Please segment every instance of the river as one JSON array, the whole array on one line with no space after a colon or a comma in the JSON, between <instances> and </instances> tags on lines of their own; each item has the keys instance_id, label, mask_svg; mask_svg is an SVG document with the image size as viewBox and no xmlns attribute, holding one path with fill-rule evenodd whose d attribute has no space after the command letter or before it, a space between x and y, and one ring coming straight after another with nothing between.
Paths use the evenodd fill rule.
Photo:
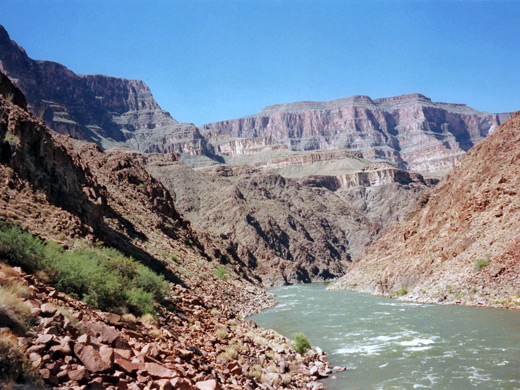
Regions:
<instances>
[{"instance_id":1,"label":"river","mask_svg":"<svg viewBox=\"0 0 520 390\"><path fill-rule=\"evenodd\" d=\"M456 306L416 304L347 291L327 291L325 282L274 288L269 291L275 295L279 305L251 317L259 326L273 329L290 338L297 332L303 332L314 346L318 346L329 353L329 362L333 365L346 366L347 370L323 381L329 390L368 389L494 389L520 389L520 311Z\"/></svg>"}]
</instances>

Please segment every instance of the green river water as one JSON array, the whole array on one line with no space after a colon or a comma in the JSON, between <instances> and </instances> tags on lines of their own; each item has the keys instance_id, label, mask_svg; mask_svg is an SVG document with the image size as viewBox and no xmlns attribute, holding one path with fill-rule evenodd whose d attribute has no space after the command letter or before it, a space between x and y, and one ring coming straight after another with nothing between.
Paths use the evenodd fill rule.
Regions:
<instances>
[{"instance_id":1,"label":"green river water","mask_svg":"<svg viewBox=\"0 0 520 390\"><path fill-rule=\"evenodd\" d=\"M280 287L270 290L276 297L278 305L250 318L263 328L271 328L288 337L292 337L296 332L302 332L310 339L312 346L318 346L329 353L329 362L333 365L346 366L347 370L323 381L329 390L340 389L494 389L520 389L520 311L454 306L416 304L345 291L327 291L325 282L312 284Z\"/></svg>"}]
</instances>

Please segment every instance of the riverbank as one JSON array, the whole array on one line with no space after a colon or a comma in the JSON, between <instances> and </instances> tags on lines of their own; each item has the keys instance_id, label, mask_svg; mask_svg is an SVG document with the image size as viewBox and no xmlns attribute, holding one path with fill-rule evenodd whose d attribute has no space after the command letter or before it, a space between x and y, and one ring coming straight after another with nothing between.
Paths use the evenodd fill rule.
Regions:
<instances>
[{"instance_id":1,"label":"riverbank","mask_svg":"<svg viewBox=\"0 0 520 390\"><path fill-rule=\"evenodd\" d=\"M470 307L481 307L516 310L520 310L520 290L517 293L511 292L505 298L502 292L499 296L498 292L486 287L475 284L465 285L459 281L438 281L431 287L426 288L422 285L409 290L404 287L394 291L385 291L381 289L379 285L353 283L340 279L331 283L327 288L330 290L342 290L369 294L378 297L392 298L401 301L424 304L454 305L458 305Z\"/></svg>"},{"instance_id":2,"label":"riverbank","mask_svg":"<svg viewBox=\"0 0 520 390\"><path fill-rule=\"evenodd\" d=\"M12 382L18 380L50 385L58 389L82 390L88 388L113 390L122 389L146 390L155 389L215 390L222 389L322 389L323 385L315 380L332 372L325 353L315 348L302 355L292 350L292 341L271 330L259 328L254 322L245 320L239 313L251 313L270 306L274 303L270 294L259 292L256 299L238 299L235 307L229 308L225 302L230 297L221 297L217 294L202 296L179 285L170 284L169 303L157 308L157 316L146 315L138 317L129 314L121 315L96 310L50 286L37 276L0 262L0 282L2 303L0 335L2 351L8 350L8 355L0 357L0 366L14 367ZM5 356L17 356L19 365L15 367L12 361L4 361ZM21 317L26 327L20 328L17 322Z\"/></svg>"}]
</instances>

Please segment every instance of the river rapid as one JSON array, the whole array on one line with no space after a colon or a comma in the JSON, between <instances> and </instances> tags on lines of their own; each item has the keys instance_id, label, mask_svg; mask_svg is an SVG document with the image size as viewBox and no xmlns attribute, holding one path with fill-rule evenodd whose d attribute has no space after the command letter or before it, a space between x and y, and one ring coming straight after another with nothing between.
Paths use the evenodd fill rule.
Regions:
<instances>
[{"instance_id":1,"label":"river rapid","mask_svg":"<svg viewBox=\"0 0 520 390\"><path fill-rule=\"evenodd\" d=\"M325 282L304 285L277 287L269 291L275 295L278 305L251 317L261 327L273 329L290 338L297 332L303 332L314 346L318 346L329 353L329 361L332 365L345 366L347 370L323 381L329 390L366 389L520 389L520 311L497 309L409 303L347 291L327 291Z\"/></svg>"}]
</instances>

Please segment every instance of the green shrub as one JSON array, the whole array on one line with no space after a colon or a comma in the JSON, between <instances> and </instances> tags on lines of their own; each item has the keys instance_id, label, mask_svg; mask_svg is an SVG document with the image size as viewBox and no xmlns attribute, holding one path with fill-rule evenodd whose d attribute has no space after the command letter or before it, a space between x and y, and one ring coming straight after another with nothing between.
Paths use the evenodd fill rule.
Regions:
<instances>
[{"instance_id":1,"label":"green shrub","mask_svg":"<svg viewBox=\"0 0 520 390\"><path fill-rule=\"evenodd\" d=\"M43 241L29 233L24 231L20 227L13 225L8 225L4 222L0 220L0 256L4 257L12 266L19 266L28 272L34 272L42 269L43 252L45 247Z\"/></svg>"},{"instance_id":2,"label":"green shrub","mask_svg":"<svg viewBox=\"0 0 520 390\"><path fill-rule=\"evenodd\" d=\"M177 264L181 264L182 262L180 258L174 254L169 254L169 257Z\"/></svg>"},{"instance_id":3,"label":"green shrub","mask_svg":"<svg viewBox=\"0 0 520 390\"><path fill-rule=\"evenodd\" d=\"M489 265L489 258L484 259L480 258L482 259L477 259L474 264L474 271L478 272L482 270L484 268Z\"/></svg>"},{"instance_id":4,"label":"green shrub","mask_svg":"<svg viewBox=\"0 0 520 390\"><path fill-rule=\"evenodd\" d=\"M143 289L146 292L151 294L152 298L160 302L162 301L165 295L169 293L169 288L165 282L163 277L155 273L148 268L138 264L137 271L135 276L133 280L135 287Z\"/></svg>"},{"instance_id":5,"label":"green shrub","mask_svg":"<svg viewBox=\"0 0 520 390\"><path fill-rule=\"evenodd\" d=\"M401 288L395 291L395 295L399 297L403 296L407 294L408 294L408 290L404 287L401 287Z\"/></svg>"},{"instance_id":6,"label":"green shrub","mask_svg":"<svg viewBox=\"0 0 520 390\"><path fill-rule=\"evenodd\" d=\"M154 302L161 302L169 290L164 278L156 274L148 268L114 249L97 246L73 251L65 251L61 246L54 242L45 242L16 226L9 226L1 221L0 226L0 254L7 259L10 264L23 267L27 272L44 271L56 288L82 300L90 306L104 310L128 310L140 315L146 313L155 313Z\"/></svg>"},{"instance_id":7,"label":"green shrub","mask_svg":"<svg viewBox=\"0 0 520 390\"><path fill-rule=\"evenodd\" d=\"M307 338L303 333L296 333L294 336L294 340L293 349L297 352L303 355L307 350L311 347L310 342Z\"/></svg>"},{"instance_id":8,"label":"green shrub","mask_svg":"<svg viewBox=\"0 0 520 390\"><path fill-rule=\"evenodd\" d=\"M126 296L130 309L134 312L141 313L145 313L156 314L153 304L154 303L153 294L145 291L141 288L134 288L125 292Z\"/></svg>"},{"instance_id":9,"label":"green shrub","mask_svg":"<svg viewBox=\"0 0 520 390\"><path fill-rule=\"evenodd\" d=\"M217 264L216 267L213 272L214 276L215 276L219 279L225 281L228 279L228 270L223 266Z\"/></svg>"}]
</instances>

